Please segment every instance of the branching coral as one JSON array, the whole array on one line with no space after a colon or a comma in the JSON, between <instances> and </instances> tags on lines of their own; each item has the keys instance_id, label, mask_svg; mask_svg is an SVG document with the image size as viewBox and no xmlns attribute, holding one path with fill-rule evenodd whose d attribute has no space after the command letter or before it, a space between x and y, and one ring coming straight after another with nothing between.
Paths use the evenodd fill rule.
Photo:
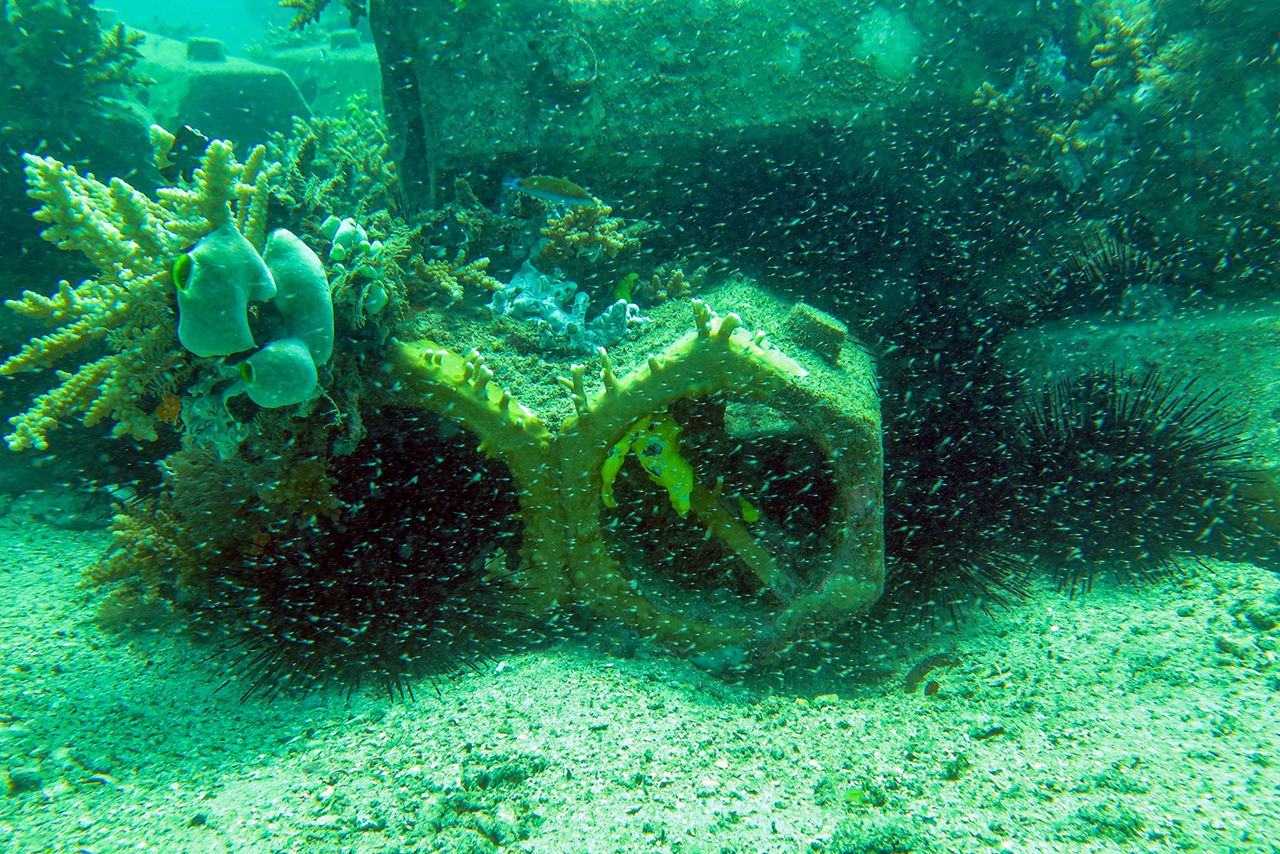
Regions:
<instances>
[{"instance_id":1,"label":"branching coral","mask_svg":"<svg viewBox=\"0 0 1280 854\"><path fill-rule=\"evenodd\" d=\"M487 256L467 261L464 250L459 250L453 258L437 258L429 261L417 256L411 261L415 290L422 287L428 299L442 292L450 302L455 302L462 299L468 290L492 292L501 289L502 283L487 273L487 269L491 262Z\"/></svg>"},{"instance_id":2,"label":"branching coral","mask_svg":"<svg viewBox=\"0 0 1280 854\"><path fill-rule=\"evenodd\" d=\"M296 118L290 136L275 135L269 145L269 156L281 163L281 173L272 185L273 198L298 221L298 226L316 228L331 211L339 210L358 219L384 210L393 214L399 211L399 184L394 160L391 156L386 127L378 112L368 107L363 97L356 97L348 103L342 115L335 117Z\"/></svg>"},{"instance_id":3,"label":"branching coral","mask_svg":"<svg viewBox=\"0 0 1280 854\"><path fill-rule=\"evenodd\" d=\"M271 170L260 146L242 163L236 161L230 143L211 142L190 184L159 189L152 200L118 177L105 184L52 158L25 154L29 194L41 204L35 219L47 224L42 236L62 249L81 251L99 272L97 276L76 286L62 280L56 295L48 297L29 291L6 305L57 329L34 339L0 365L0 375L46 369L88 349L90 357L73 372L58 371L59 385L36 399L27 411L10 419L14 429L5 439L11 449L48 448L47 434L65 418L81 412L87 425L113 419L115 433L145 440L157 438L158 406L189 373L190 360L177 344L169 262L184 247L225 222L233 223L256 247L264 244L267 186ZM173 136L154 131L158 154L163 155Z\"/></svg>"},{"instance_id":4,"label":"branching coral","mask_svg":"<svg viewBox=\"0 0 1280 854\"><path fill-rule=\"evenodd\" d=\"M709 269L706 265L697 267L690 273L686 273L682 267L675 263L664 263L655 268L649 280L637 284L633 295L637 300L650 305L659 303L672 299L687 299L704 286Z\"/></svg>"},{"instance_id":5,"label":"branching coral","mask_svg":"<svg viewBox=\"0 0 1280 854\"><path fill-rule=\"evenodd\" d=\"M1028 58L1008 89L1001 91L989 83L983 83L974 96L973 104L984 107L998 119L1013 165L1007 177L1011 180L1035 181L1050 177L1073 193L1108 169L1125 162L1126 149L1121 139L1119 126L1111 122L1115 108L1107 98L1107 90L1096 83L1084 85L1068 76L1066 55L1054 44L1045 44L1037 56ZM1111 76L1111 69L1104 67L1095 71L1094 80Z\"/></svg>"},{"instance_id":6,"label":"branching coral","mask_svg":"<svg viewBox=\"0 0 1280 854\"><path fill-rule=\"evenodd\" d=\"M185 526L169 511L149 500L118 506L110 528L112 546L102 559L84 571L84 584L107 589L108 594L99 607L99 619L109 624L130 622L152 606L167 608L181 589L188 587L199 564Z\"/></svg>"},{"instance_id":7,"label":"branching coral","mask_svg":"<svg viewBox=\"0 0 1280 854\"><path fill-rule=\"evenodd\" d=\"M290 29L300 29L313 22L317 22L325 8L330 4L331 0L280 0L279 6L283 8L296 9L296 13L290 24ZM350 19L353 26L366 12L366 3L362 0L342 0L344 6L350 14Z\"/></svg>"},{"instance_id":8,"label":"branching coral","mask_svg":"<svg viewBox=\"0 0 1280 854\"><path fill-rule=\"evenodd\" d=\"M573 258L583 257L594 259L604 256L615 258L623 253L636 250L639 246L639 236L650 229L650 225L642 221L627 224L622 218L612 216L612 207L602 203L573 206L563 213L548 220L541 232L546 241L539 251L536 260L545 267Z\"/></svg>"},{"instance_id":9,"label":"branching coral","mask_svg":"<svg viewBox=\"0 0 1280 854\"><path fill-rule=\"evenodd\" d=\"M100 28L98 14L89 0L6 0L0 18L0 53L6 57L6 85L0 95L0 103L11 101L31 110L43 104L64 109L68 103L90 104L105 84L143 84L151 81L138 74L135 67L140 57L138 46L144 36L120 25L105 31Z\"/></svg>"},{"instance_id":10,"label":"branching coral","mask_svg":"<svg viewBox=\"0 0 1280 854\"><path fill-rule=\"evenodd\" d=\"M209 448L194 447L178 452L165 461L165 487L159 499L133 502L118 507L111 526L112 547L102 559L84 572L84 583L107 591L100 615L109 622L122 622L163 609L194 604L207 595L211 584L227 567L262 552L270 538L269 531L338 517L339 505L325 459L294 444L288 453L273 454L261 460L221 459Z\"/></svg>"}]
</instances>

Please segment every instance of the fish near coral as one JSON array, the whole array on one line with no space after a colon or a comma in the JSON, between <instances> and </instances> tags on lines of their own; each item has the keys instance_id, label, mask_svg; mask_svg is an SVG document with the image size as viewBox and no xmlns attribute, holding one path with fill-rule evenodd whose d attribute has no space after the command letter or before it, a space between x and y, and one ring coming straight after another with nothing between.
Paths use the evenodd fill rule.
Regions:
<instances>
[{"instance_id":1,"label":"fish near coral","mask_svg":"<svg viewBox=\"0 0 1280 854\"><path fill-rule=\"evenodd\" d=\"M530 176L523 178L509 178L503 182L505 189L522 193L554 204L571 206L588 206L597 204L598 200L580 185L566 179L544 176Z\"/></svg>"}]
</instances>

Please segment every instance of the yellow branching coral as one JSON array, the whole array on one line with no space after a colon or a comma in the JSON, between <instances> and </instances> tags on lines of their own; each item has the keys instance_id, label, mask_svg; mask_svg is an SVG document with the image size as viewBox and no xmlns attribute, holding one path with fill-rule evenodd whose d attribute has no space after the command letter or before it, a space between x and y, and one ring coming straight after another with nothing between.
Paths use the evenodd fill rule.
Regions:
<instances>
[{"instance_id":1,"label":"yellow branching coral","mask_svg":"<svg viewBox=\"0 0 1280 854\"><path fill-rule=\"evenodd\" d=\"M663 263L656 268L648 281L637 284L635 296L647 304L656 304L672 299L687 299L705 285L708 267L700 266L688 274L676 263Z\"/></svg>"},{"instance_id":2,"label":"yellow branching coral","mask_svg":"<svg viewBox=\"0 0 1280 854\"><path fill-rule=\"evenodd\" d=\"M540 232L547 240L539 252L537 261L553 263L582 256L594 258L604 255L613 259L624 252L639 248L638 236L649 229L648 223L638 222L627 225L623 219L612 216L612 207L602 203L573 206L562 214L549 220Z\"/></svg>"},{"instance_id":3,"label":"yellow branching coral","mask_svg":"<svg viewBox=\"0 0 1280 854\"><path fill-rule=\"evenodd\" d=\"M1095 68L1127 66L1140 67L1148 64L1151 51L1148 36L1150 21L1149 10L1115 8L1107 15L1104 30L1100 39L1093 45L1090 65Z\"/></svg>"},{"instance_id":4,"label":"yellow branching coral","mask_svg":"<svg viewBox=\"0 0 1280 854\"><path fill-rule=\"evenodd\" d=\"M47 225L41 236L63 249L82 252L98 271L98 275L75 286L64 279L52 297L27 291L18 299L5 302L11 309L57 328L32 340L0 365L0 375L47 369L88 348L91 358L73 371L57 371L59 385L37 398L27 411L10 419L13 429L4 439L11 449L48 448L47 436L64 418L80 412L89 426L109 419L115 422L114 433L151 441L157 436L157 405L181 380L188 361L176 338L169 268L170 261L182 248L225 222L232 221L258 247L265 242L266 189L271 170L260 145L243 164L236 161L230 143L212 142L189 184L159 189L153 200L116 177L106 184L52 158L24 154L29 195L41 203L34 217ZM173 137L158 132L152 135L161 148Z\"/></svg>"},{"instance_id":5,"label":"yellow branching coral","mask_svg":"<svg viewBox=\"0 0 1280 854\"><path fill-rule=\"evenodd\" d=\"M123 616L122 612L133 611L171 599L175 588L182 586L201 564L194 553L185 528L175 516L151 500L118 506L111 525L112 547L100 561L86 569L83 582L89 586L110 588L110 596L103 604L102 615Z\"/></svg>"},{"instance_id":6,"label":"yellow branching coral","mask_svg":"<svg viewBox=\"0 0 1280 854\"><path fill-rule=\"evenodd\" d=\"M493 291L501 288L503 284L486 272L491 260L486 256L467 262L464 251L460 250L452 260L444 258L427 261L418 256L413 259L413 273L416 287L426 287L429 296L442 292L453 302L462 299L467 289Z\"/></svg>"},{"instance_id":7,"label":"yellow branching coral","mask_svg":"<svg viewBox=\"0 0 1280 854\"><path fill-rule=\"evenodd\" d=\"M273 182L272 194L281 205L290 209L303 220L313 220L316 225L336 209L362 220L379 211L399 212L399 183L386 126L378 112L369 107L365 98L358 96L349 101L341 115L295 119L289 135L274 135L269 144L269 156L281 164L280 173Z\"/></svg>"},{"instance_id":8,"label":"yellow branching coral","mask_svg":"<svg viewBox=\"0 0 1280 854\"><path fill-rule=\"evenodd\" d=\"M289 26L291 30L301 29L313 22L318 22L322 12L332 0L280 0L279 7L297 10ZM352 25L366 12L364 0L343 0L344 7L350 12Z\"/></svg>"}]
</instances>

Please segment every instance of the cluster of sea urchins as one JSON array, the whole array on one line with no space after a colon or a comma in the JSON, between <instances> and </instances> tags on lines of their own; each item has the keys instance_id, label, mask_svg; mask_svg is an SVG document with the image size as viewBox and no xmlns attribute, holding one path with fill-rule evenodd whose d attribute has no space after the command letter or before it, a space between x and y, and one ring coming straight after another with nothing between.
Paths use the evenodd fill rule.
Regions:
<instances>
[{"instance_id":1,"label":"cluster of sea urchins","mask_svg":"<svg viewBox=\"0 0 1280 854\"><path fill-rule=\"evenodd\" d=\"M326 685L344 686L350 692L369 682L391 695L411 694L412 680L475 654L474 637L494 621L475 611L493 600L477 594L485 564L509 536L516 502L506 477L464 447L438 419L400 412L393 421L370 424L370 434L351 455L332 460L341 512L337 520L317 519L299 531L285 526L262 549L224 577L212 607L238 612L235 632L243 650L238 669L246 694L302 693Z\"/></svg>"}]
</instances>

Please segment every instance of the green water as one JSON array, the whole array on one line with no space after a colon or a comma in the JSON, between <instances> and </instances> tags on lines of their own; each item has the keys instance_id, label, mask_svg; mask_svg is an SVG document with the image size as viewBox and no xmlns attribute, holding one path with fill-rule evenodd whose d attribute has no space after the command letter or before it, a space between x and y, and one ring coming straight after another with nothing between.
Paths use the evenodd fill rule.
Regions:
<instances>
[{"instance_id":1,"label":"green water","mask_svg":"<svg viewBox=\"0 0 1280 854\"><path fill-rule=\"evenodd\" d=\"M0 298L0 414L7 418L0 479L0 843L8 851L1015 852L1280 850L1277 751L1280 623L1280 379L1275 271L1280 261L1280 6L1263 0L650 0L348 0L94 7L82 0L6 0L0 26Z\"/></svg>"}]
</instances>

